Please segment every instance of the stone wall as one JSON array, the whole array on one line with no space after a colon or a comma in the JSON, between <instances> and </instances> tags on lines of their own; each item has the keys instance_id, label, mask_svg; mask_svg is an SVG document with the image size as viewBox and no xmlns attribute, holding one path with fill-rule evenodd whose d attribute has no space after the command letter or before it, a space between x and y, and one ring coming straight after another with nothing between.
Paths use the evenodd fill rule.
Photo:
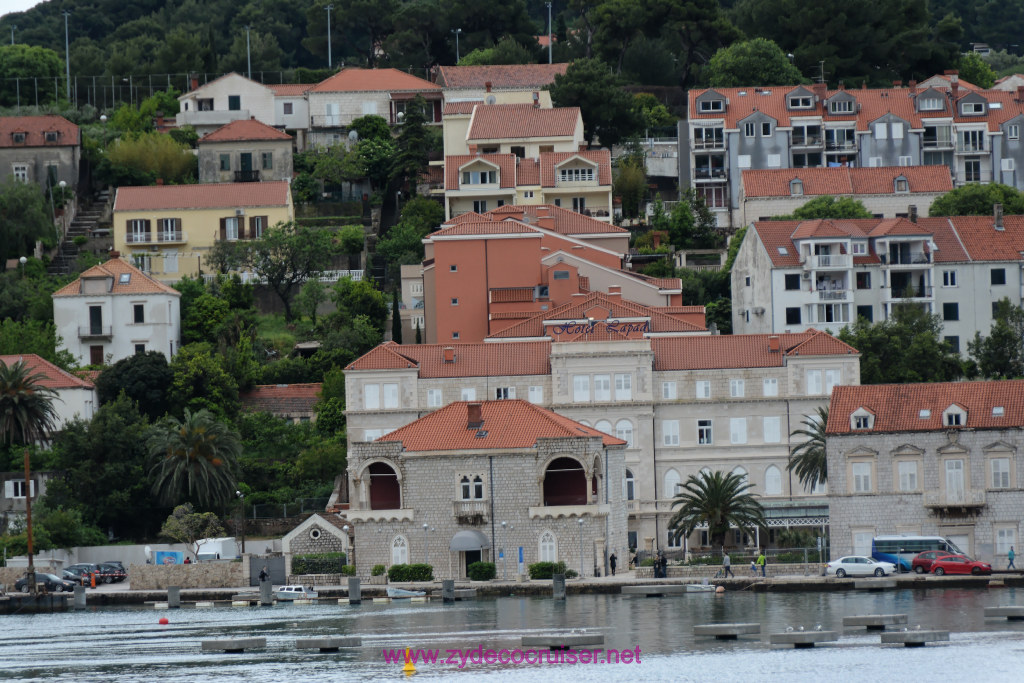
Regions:
<instances>
[{"instance_id":1,"label":"stone wall","mask_svg":"<svg viewBox=\"0 0 1024 683\"><path fill-rule=\"evenodd\" d=\"M15 582L26 574L26 567L0 567L0 584L5 585L8 591L13 591ZM59 576L62 569L51 567L45 564L36 564L35 569L36 573L52 573Z\"/></svg>"},{"instance_id":2,"label":"stone wall","mask_svg":"<svg viewBox=\"0 0 1024 683\"><path fill-rule=\"evenodd\" d=\"M822 572L822 563L769 564L768 563L765 570L767 577L788 576L820 576ZM713 578L717 572L721 569L721 565L703 565L673 566L669 565L667 569L667 578ZM737 578L749 578L751 574L749 565L733 564L732 571ZM635 571L635 577L639 579L650 579L654 578L652 566L638 567ZM760 570L756 575L760 578Z\"/></svg>"},{"instance_id":3,"label":"stone wall","mask_svg":"<svg viewBox=\"0 0 1024 683\"><path fill-rule=\"evenodd\" d=\"M184 565L131 565L128 570L128 581L132 589L165 589L170 586L178 586L184 588L219 588L242 587L249 585L248 556L244 556L242 561L212 562L203 562Z\"/></svg>"}]
</instances>

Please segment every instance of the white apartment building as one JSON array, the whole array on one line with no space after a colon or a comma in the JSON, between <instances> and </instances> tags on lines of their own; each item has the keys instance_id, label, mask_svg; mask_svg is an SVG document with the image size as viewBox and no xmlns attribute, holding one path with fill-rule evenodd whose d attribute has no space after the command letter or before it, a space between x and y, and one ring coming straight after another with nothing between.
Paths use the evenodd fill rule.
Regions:
<instances>
[{"instance_id":1,"label":"white apartment building","mask_svg":"<svg viewBox=\"0 0 1024 683\"><path fill-rule=\"evenodd\" d=\"M201 137L233 121L254 119L266 125L282 130L292 131L296 137L296 145L299 150L305 148L305 137L310 125L309 107L306 93L314 84L262 84L233 72L201 85L193 78L192 90L179 97L180 111L176 113L177 126L192 125Z\"/></svg>"},{"instance_id":2,"label":"white apartment building","mask_svg":"<svg viewBox=\"0 0 1024 683\"><path fill-rule=\"evenodd\" d=\"M1024 278L1024 216L1003 216L999 206L992 216L878 219L754 222L748 229L732 269L733 330L740 334L797 332L815 328L836 331L861 317L874 321L886 319L897 305L918 305L943 318L945 340L960 352L977 331L987 335L992 325L996 302L1004 298L1019 306Z\"/></svg>"}]
</instances>

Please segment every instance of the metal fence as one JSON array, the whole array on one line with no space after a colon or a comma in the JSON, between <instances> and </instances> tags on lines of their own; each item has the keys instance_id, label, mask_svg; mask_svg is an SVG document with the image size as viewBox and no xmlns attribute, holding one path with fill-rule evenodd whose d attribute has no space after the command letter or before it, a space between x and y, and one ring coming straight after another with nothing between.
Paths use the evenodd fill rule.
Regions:
<instances>
[{"instance_id":1,"label":"metal fence","mask_svg":"<svg viewBox=\"0 0 1024 683\"><path fill-rule=\"evenodd\" d=\"M301 498L289 503L280 504L276 503L253 504L250 519L265 519L282 518L299 515L308 512L320 512L325 511L329 498Z\"/></svg>"}]
</instances>

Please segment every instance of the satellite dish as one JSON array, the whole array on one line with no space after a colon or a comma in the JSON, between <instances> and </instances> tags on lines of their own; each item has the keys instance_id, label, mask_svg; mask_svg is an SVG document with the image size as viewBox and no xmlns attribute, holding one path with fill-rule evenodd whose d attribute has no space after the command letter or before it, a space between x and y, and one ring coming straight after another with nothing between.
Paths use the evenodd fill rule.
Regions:
<instances>
[{"instance_id":1,"label":"satellite dish","mask_svg":"<svg viewBox=\"0 0 1024 683\"><path fill-rule=\"evenodd\" d=\"M351 142L355 142L358 140L359 136L357 131L355 130L350 130L348 134L348 138Z\"/></svg>"},{"instance_id":2,"label":"satellite dish","mask_svg":"<svg viewBox=\"0 0 1024 683\"><path fill-rule=\"evenodd\" d=\"M495 104L496 102L496 97L493 95L488 95L485 100L486 104L491 105Z\"/></svg>"},{"instance_id":3,"label":"satellite dish","mask_svg":"<svg viewBox=\"0 0 1024 683\"><path fill-rule=\"evenodd\" d=\"M145 558L148 560L152 560L152 550L150 546L145 546L144 551Z\"/></svg>"}]
</instances>

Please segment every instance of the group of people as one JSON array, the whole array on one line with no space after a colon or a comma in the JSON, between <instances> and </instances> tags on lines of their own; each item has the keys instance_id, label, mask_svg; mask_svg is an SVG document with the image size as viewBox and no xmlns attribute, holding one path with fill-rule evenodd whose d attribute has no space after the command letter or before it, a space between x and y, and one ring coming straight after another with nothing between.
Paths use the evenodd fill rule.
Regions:
<instances>
[{"instance_id":1,"label":"group of people","mask_svg":"<svg viewBox=\"0 0 1024 683\"><path fill-rule=\"evenodd\" d=\"M762 577L766 576L766 557L762 549L756 559L751 562L750 568L752 576L757 576L759 570ZM735 575L731 568L731 558L728 552L723 547L723 566L722 573L724 578L735 577Z\"/></svg>"}]
</instances>

